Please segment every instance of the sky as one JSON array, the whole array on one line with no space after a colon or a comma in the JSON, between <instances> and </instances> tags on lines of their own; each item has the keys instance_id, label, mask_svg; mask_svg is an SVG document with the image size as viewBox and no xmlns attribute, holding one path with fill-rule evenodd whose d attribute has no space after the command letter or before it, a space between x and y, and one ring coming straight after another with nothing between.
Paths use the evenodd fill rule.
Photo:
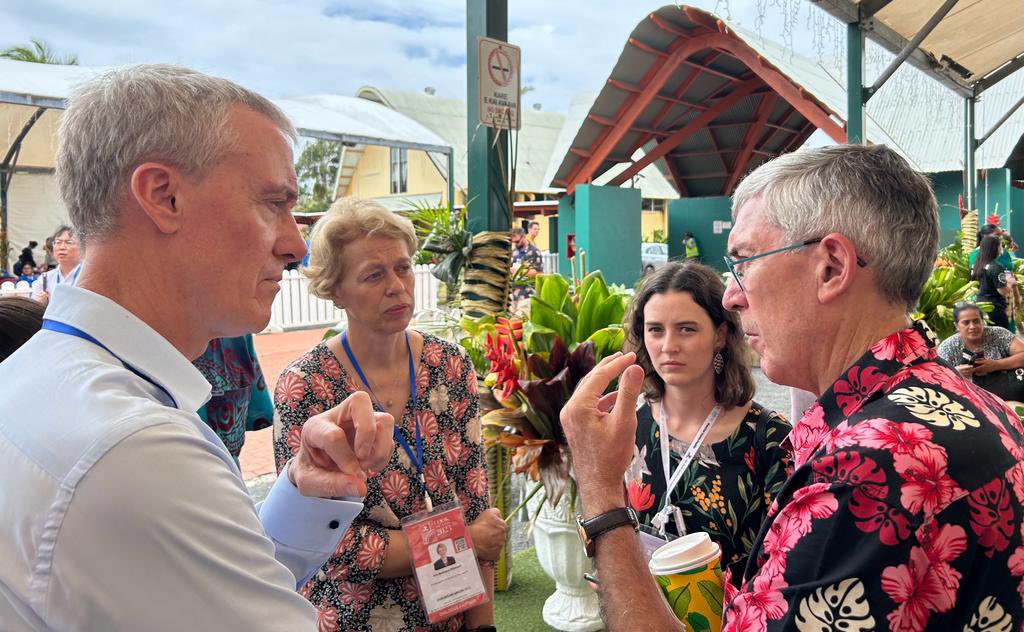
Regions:
<instances>
[{"instance_id":1,"label":"sky","mask_svg":"<svg viewBox=\"0 0 1024 632\"><path fill-rule=\"evenodd\" d=\"M103 66L148 62L177 63L234 80L273 98L326 93L353 95L363 85L418 91L431 86L442 96L465 99L466 75L465 0L175 0L174 4L117 0L6 0L0 3L0 49L41 37L60 54L76 54L82 66ZM509 41L522 47L523 85L533 88L523 98L524 108L539 102L544 110L565 112L574 93L600 89L622 51L630 32L646 15L663 4L624 0L509 0ZM794 46L797 51L815 58L837 53L839 27L820 10L801 0L693 0L688 4L709 10L762 35Z\"/></svg>"}]
</instances>

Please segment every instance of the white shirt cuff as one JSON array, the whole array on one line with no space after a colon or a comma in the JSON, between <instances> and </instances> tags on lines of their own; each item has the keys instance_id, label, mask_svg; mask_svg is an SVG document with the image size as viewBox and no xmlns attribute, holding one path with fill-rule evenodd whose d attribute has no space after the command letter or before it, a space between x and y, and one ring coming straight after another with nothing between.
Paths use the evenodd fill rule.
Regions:
<instances>
[{"instance_id":1,"label":"white shirt cuff","mask_svg":"<svg viewBox=\"0 0 1024 632\"><path fill-rule=\"evenodd\" d=\"M278 551L277 558L291 570L300 584L319 567L336 548L342 536L356 516L363 510L363 504L360 499L327 499L303 496L287 478L287 465L282 470L266 498L257 507L261 522L267 535L274 541Z\"/></svg>"}]
</instances>

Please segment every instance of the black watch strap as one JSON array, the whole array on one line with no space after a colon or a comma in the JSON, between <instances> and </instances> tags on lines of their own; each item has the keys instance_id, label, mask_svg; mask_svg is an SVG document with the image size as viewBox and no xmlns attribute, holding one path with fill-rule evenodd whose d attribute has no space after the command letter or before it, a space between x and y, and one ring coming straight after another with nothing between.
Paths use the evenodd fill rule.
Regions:
<instances>
[{"instance_id":1,"label":"black watch strap","mask_svg":"<svg viewBox=\"0 0 1024 632\"><path fill-rule=\"evenodd\" d=\"M580 534L585 546L587 556L592 557L594 553L594 541L602 534L619 527L628 525L637 531L639 523L635 511L629 507L620 507L603 513L584 521L581 516L577 518Z\"/></svg>"}]
</instances>

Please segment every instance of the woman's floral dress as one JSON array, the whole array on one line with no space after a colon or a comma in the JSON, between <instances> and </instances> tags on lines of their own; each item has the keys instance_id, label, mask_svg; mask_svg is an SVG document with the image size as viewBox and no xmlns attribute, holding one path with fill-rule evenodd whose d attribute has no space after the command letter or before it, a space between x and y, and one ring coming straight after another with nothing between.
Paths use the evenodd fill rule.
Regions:
<instances>
[{"instance_id":1,"label":"woman's floral dress","mask_svg":"<svg viewBox=\"0 0 1024 632\"><path fill-rule=\"evenodd\" d=\"M400 529L400 518L425 510L424 489L405 451L397 444L387 467L368 480L363 512L357 516L333 555L300 591L319 610L319 630L458 630L462 624L461 614L433 626L428 625L413 576L385 579L378 577L390 539L389 531ZM457 346L426 333L417 375L417 398L412 411L407 404L403 419L395 428L415 447L415 422L419 424L422 439L426 488L435 506L458 499L464 509L467 525L488 507L488 486L478 413L477 384L473 368ZM311 416L333 407L364 385L348 373L325 343L320 343L284 370L275 389L274 449L278 472L297 449L301 425Z\"/></svg>"},{"instance_id":2,"label":"woman's floral dress","mask_svg":"<svg viewBox=\"0 0 1024 632\"><path fill-rule=\"evenodd\" d=\"M779 445L792 428L784 417L753 402L749 411L732 435L718 443L702 445L668 501L680 508L688 532L704 531L722 547L722 567L733 566L741 571L773 498L787 478L787 452ZM643 461L644 465L630 469L642 471L642 482L627 485L629 499L642 524L648 525L665 503L665 487L660 442L660 431L648 402L638 407L637 452L634 458ZM689 444L672 438L670 444L670 467L673 473ZM677 535L674 521L670 520L665 528L669 534Z\"/></svg>"}]
</instances>

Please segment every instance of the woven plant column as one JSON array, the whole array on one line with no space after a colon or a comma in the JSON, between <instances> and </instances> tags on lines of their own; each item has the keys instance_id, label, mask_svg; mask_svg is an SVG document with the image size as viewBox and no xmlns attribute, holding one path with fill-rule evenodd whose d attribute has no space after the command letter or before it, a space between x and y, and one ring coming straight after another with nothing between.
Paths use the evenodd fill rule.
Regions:
<instances>
[{"instance_id":1,"label":"woven plant column","mask_svg":"<svg viewBox=\"0 0 1024 632\"><path fill-rule=\"evenodd\" d=\"M507 310L509 297L509 281L511 262L511 239L508 231L485 231L474 235L472 239L472 248L468 256L463 272L463 280L461 294L462 313L472 319L490 315L497 315Z\"/></svg>"}]
</instances>

